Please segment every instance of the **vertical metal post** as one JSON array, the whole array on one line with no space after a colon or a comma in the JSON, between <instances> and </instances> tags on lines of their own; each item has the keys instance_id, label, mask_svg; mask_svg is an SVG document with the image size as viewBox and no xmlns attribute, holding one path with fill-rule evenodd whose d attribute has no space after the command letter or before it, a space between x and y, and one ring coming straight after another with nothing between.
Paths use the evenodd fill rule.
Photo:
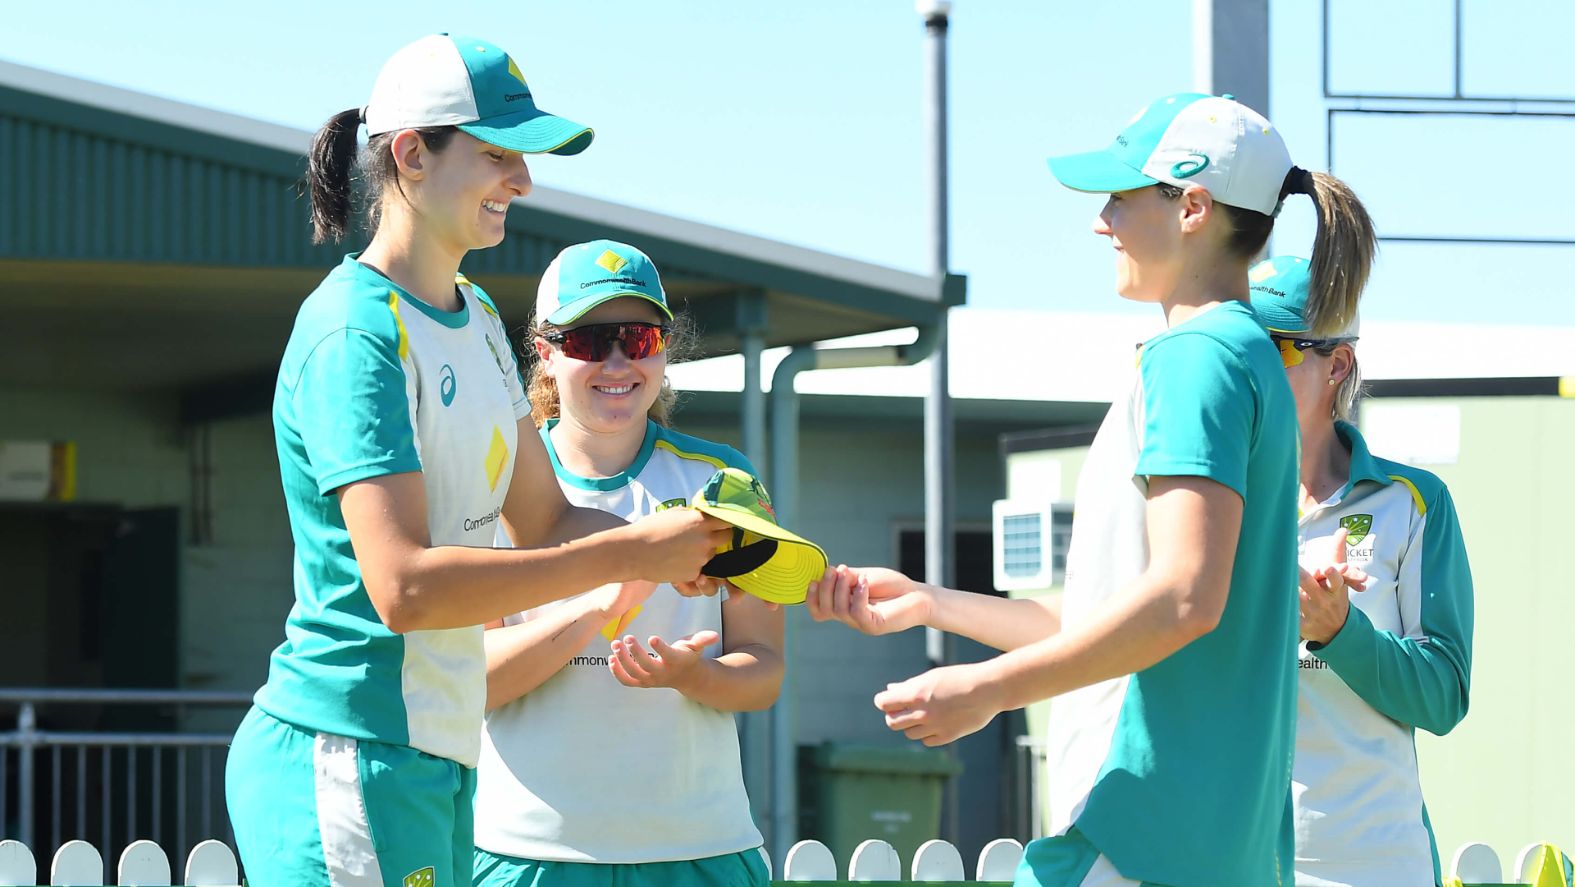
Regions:
<instances>
[{"instance_id":1,"label":"vertical metal post","mask_svg":"<svg viewBox=\"0 0 1575 887\"><path fill-rule=\"evenodd\" d=\"M1269 117L1269 0L1194 0L1194 86L1200 92L1211 94L1232 94L1237 101Z\"/></svg>"},{"instance_id":2,"label":"vertical metal post","mask_svg":"<svg viewBox=\"0 0 1575 887\"><path fill-rule=\"evenodd\" d=\"M20 706L18 718L18 773L19 833L21 842L29 847L34 847L34 751L36 747L36 712L32 703L24 701Z\"/></svg>"},{"instance_id":3,"label":"vertical metal post","mask_svg":"<svg viewBox=\"0 0 1575 887\"><path fill-rule=\"evenodd\" d=\"M937 341L930 359L930 384L924 415L925 513L925 581L949 587L954 585L954 487L953 470L954 430L949 388L948 323L944 306L935 320ZM947 38L951 4L945 0L921 0L916 6L923 17L927 36L925 79L928 166L931 172L929 192L931 271L939 294L949 267L948 125L947 120ZM955 844L958 836L958 793L955 776L946 783L942 833ZM926 653L933 666L948 661L946 635L934 629L926 629Z\"/></svg>"},{"instance_id":4,"label":"vertical metal post","mask_svg":"<svg viewBox=\"0 0 1575 887\"><path fill-rule=\"evenodd\" d=\"M787 665L778 702L770 710L771 736L771 781L770 854L776 866L784 866L797 834L797 774L794 684L792 669L795 619L802 608L789 608L785 625L784 652ZM778 520L784 527L797 526L799 404L794 387L794 378L800 370L814 368L817 354L812 346L794 347L774 371L771 395L771 466L769 484Z\"/></svg>"},{"instance_id":5,"label":"vertical metal post","mask_svg":"<svg viewBox=\"0 0 1575 887\"><path fill-rule=\"evenodd\" d=\"M764 295L759 292L745 292L738 296L736 306L736 325L740 335L740 350L744 363L744 378L741 396L741 450L758 471L766 470L766 403L762 380L762 357L765 346L766 308ZM769 819L772 778L771 768L772 716L769 711L742 713L738 718L741 752L745 783L757 821ZM785 685L777 704L786 693Z\"/></svg>"}]
</instances>

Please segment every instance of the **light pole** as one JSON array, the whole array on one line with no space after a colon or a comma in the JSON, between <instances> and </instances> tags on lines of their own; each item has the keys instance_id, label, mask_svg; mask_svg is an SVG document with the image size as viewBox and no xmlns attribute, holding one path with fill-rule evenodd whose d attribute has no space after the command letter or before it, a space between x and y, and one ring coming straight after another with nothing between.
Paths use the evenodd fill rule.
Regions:
<instances>
[{"instance_id":1,"label":"light pole","mask_svg":"<svg viewBox=\"0 0 1575 887\"><path fill-rule=\"evenodd\" d=\"M935 325L938 340L930 360L930 388L924 415L925 515L925 581L949 587L954 585L953 456L954 430L949 388L948 323L946 307L939 305ZM925 79L928 164L930 171L930 198L931 272L940 294L949 266L948 143L946 54L951 4L948 0L917 0L916 9L923 19L927 37ZM943 830L954 843L957 836L957 787L954 777L946 785ZM942 631L926 629L926 654L933 666L947 661L947 642Z\"/></svg>"}]
</instances>

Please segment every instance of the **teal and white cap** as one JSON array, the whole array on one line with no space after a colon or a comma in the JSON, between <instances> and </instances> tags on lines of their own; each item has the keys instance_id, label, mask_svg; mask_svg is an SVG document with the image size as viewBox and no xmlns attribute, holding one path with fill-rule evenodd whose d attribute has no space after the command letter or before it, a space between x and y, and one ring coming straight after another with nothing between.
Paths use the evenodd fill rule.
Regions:
<instances>
[{"instance_id":1,"label":"teal and white cap","mask_svg":"<svg viewBox=\"0 0 1575 887\"><path fill-rule=\"evenodd\" d=\"M1106 150L1051 158L1048 164L1059 182L1075 190L1104 193L1136 189L1162 183L1183 187L1190 184L1202 185L1220 203L1272 215L1279 205L1282 186L1293 165L1280 134L1265 117L1227 96L1218 97L1195 93L1183 93L1160 98L1139 112Z\"/></svg>"},{"instance_id":2,"label":"teal and white cap","mask_svg":"<svg viewBox=\"0 0 1575 887\"><path fill-rule=\"evenodd\" d=\"M632 246L611 240L597 240L567 247L552 260L544 273L538 288L536 315L537 319L558 326L572 323L600 304L619 297L642 298L656 305L667 319L672 319L672 314L656 268L647 255Z\"/></svg>"},{"instance_id":3,"label":"teal and white cap","mask_svg":"<svg viewBox=\"0 0 1575 887\"><path fill-rule=\"evenodd\" d=\"M488 144L522 153L574 155L587 148L595 134L590 128L540 110L519 67L503 50L483 40L443 33L422 38L396 51L381 68L364 115L369 136L406 129L452 125Z\"/></svg>"},{"instance_id":4,"label":"teal and white cap","mask_svg":"<svg viewBox=\"0 0 1575 887\"><path fill-rule=\"evenodd\" d=\"M1306 318L1306 309L1311 283L1311 263L1305 258L1290 256L1280 256L1258 263L1249 272L1250 301L1261 325L1270 333L1290 335L1312 335ZM1360 323L1359 315L1353 315L1350 323L1336 334L1323 338L1351 340L1358 338Z\"/></svg>"}]
</instances>

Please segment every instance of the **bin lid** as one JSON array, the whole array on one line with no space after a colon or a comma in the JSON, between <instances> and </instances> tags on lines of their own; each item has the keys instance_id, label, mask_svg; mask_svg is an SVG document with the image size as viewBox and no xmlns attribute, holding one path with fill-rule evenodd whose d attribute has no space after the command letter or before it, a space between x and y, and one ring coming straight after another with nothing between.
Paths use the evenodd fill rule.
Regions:
<instances>
[{"instance_id":1,"label":"bin lid","mask_svg":"<svg viewBox=\"0 0 1575 887\"><path fill-rule=\"evenodd\" d=\"M964 767L946 750L919 746L886 746L825 742L817 748L815 757L816 765L823 770L851 772L951 776L961 773Z\"/></svg>"}]
</instances>

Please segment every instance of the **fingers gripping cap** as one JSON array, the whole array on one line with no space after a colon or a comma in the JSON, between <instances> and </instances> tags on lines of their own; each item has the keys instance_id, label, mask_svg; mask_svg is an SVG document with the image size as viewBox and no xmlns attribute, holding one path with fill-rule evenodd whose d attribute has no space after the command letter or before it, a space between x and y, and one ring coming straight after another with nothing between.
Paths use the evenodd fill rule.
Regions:
<instances>
[{"instance_id":1,"label":"fingers gripping cap","mask_svg":"<svg viewBox=\"0 0 1575 887\"><path fill-rule=\"evenodd\" d=\"M819 546L778 526L767 492L759 481L745 471L730 467L719 470L693 498L692 505L698 510L727 522L734 528L730 540L701 570L704 575L725 579L745 592L774 603L795 604L805 601L809 584L823 576L827 565L826 555Z\"/></svg>"}]
</instances>

